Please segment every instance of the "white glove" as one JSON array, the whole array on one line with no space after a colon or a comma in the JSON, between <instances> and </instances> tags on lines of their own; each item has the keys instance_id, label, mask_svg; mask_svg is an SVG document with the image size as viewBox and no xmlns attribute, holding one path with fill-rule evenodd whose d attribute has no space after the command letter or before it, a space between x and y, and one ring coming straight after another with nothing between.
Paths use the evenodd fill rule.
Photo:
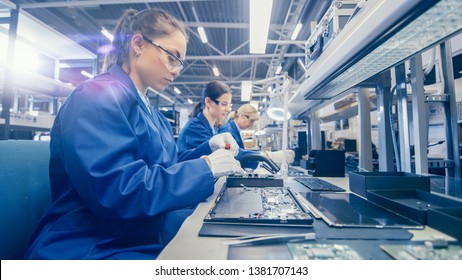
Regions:
<instances>
[{"instance_id":1,"label":"white glove","mask_svg":"<svg viewBox=\"0 0 462 280\"><path fill-rule=\"evenodd\" d=\"M215 178L232 174L244 174L244 170L241 167L239 161L235 160L234 156L230 151L223 149L219 149L207 156L200 157L206 160L210 167L214 177Z\"/></svg>"},{"instance_id":2,"label":"white glove","mask_svg":"<svg viewBox=\"0 0 462 280\"><path fill-rule=\"evenodd\" d=\"M283 151L282 150L278 151L272 152L266 150L265 155L276 163L278 164L282 164L283 155ZM289 164L293 162L294 160L295 155L294 151L287 149L286 152L286 163Z\"/></svg>"},{"instance_id":3,"label":"white glove","mask_svg":"<svg viewBox=\"0 0 462 280\"><path fill-rule=\"evenodd\" d=\"M227 149L226 144L229 143L228 147L232 154L236 157L239 152L239 147L236 141L233 137L229 132L223 132L225 133L218 134L212 137L209 141L209 145L212 151L213 152L219 149Z\"/></svg>"}]
</instances>

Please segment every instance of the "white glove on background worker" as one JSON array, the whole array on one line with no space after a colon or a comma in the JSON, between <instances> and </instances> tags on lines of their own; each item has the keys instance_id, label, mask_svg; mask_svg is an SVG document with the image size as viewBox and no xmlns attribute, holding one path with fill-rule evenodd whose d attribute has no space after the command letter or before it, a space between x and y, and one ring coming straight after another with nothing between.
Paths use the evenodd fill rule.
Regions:
<instances>
[{"instance_id":1,"label":"white glove on background worker","mask_svg":"<svg viewBox=\"0 0 462 280\"><path fill-rule=\"evenodd\" d=\"M230 151L223 149L219 149L207 156L202 156L201 158L205 159L212 171L214 178L216 178L232 174L244 174L244 170L241 167L239 161L235 160L234 156Z\"/></svg>"},{"instance_id":2,"label":"white glove on background worker","mask_svg":"<svg viewBox=\"0 0 462 280\"><path fill-rule=\"evenodd\" d=\"M278 164L282 164L283 155L283 151L281 150L279 151L272 152L270 151L265 151L264 150L263 155L269 158ZM294 160L295 155L294 151L287 149L286 152L286 163L289 164L293 162Z\"/></svg>"},{"instance_id":3,"label":"white glove on background worker","mask_svg":"<svg viewBox=\"0 0 462 280\"><path fill-rule=\"evenodd\" d=\"M218 134L212 137L209 141L209 145L212 151L213 152L219 149L226 149L230 151L235 157L239 152L239 147L237 143L233 137L229 132L225 132L225 133ZM226 144L228 144L228 148L227 146Z\"/></svg>"}]
</instances>

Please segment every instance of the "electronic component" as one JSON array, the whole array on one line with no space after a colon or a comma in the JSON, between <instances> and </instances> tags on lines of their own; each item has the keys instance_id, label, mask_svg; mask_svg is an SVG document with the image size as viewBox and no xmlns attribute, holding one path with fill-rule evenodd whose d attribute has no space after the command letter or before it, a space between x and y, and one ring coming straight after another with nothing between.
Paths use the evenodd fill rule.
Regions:
<instances>
[{"instance_id":1,"label":"electronic component","mask_svg":"<svg viewBox=\"0 0 462 280\"><path fill-rule=\"evenodd\" d=\"M388 254L395 259L404 260L458 260L462 259L462 246L450 245L442 246L439 241L437 243L435 247L432 241L428 241L423 245L381 245L380 248Z\"/></svg>"},{"instance_id":2,"label":"electronic component","mask_svg":"<svg viewBox=\"0 0 462 280\"><path fill-rule=\"evenodd\" d=\"M314 244L292 243L288 243L287 245L292 256L293 260L358 260L363 259L359 254L348 245L332 244Z\"/></svg>"},{"instance_id":3,"label":"electronic component","mask_svg":"<svg viewBox=\"0 0 462 280\"><path fill-rule=\"evenodd\" d=\"M316 209L317 213L329 226L338 227L362 227L385 228L404 228L423 229L422 225L407 218L399 215L389 210L371 202L359 196L352 193L340 192L300 192L298 193L306 199L305 204L309 205L308 209Z\"/></svg>"},{"instance_id":4,"label":"electronic component","mask_svg":"<svg viewBox=\"0 0 462 280\"><path fill-rule=\"evenodd\" d=\"M264 174L248 173L244 175L231 175L227 177L226 184L229 187L236 187L240 186L253 187L283 187L284 183L282 178L277 178L272 174Z\"/></svg>"},{"instance_id":5,"label":"electronic component","mask_svg":"<svg viewBox=\"0 0 462 280\"><path fill-rule=\"evenodd\" d=\"M335 185L321 179L312 177L298 177L293 179L313 191L326 191L339 192L343 192L346 190Z\"/></svg>"},{"instance_id":6,"label":"electronic component","mask_svg":"<svg viewBox=\"0 0 462 280\"><path fill-rule=\"evenodd\" d=\"M245 185L241 187L226 187L220 192L214 205L204 219L205 222L218 223L259 224L282 225L311 226L313 219L310 215L301 208L290 189L283 187L267 187L263 188L257 187L249 187Z\"/></svg>"}]
</instances>

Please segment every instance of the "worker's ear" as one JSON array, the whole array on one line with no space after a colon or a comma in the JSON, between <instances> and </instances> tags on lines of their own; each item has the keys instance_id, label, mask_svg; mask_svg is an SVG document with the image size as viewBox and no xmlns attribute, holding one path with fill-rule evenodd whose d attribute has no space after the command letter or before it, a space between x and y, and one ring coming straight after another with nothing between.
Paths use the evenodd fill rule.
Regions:
<instances>
[{"instance_id":1,"label":"worker's ear","mask_svg":"<svg viewBox=\"0 0 462 280\"><path fill-rule=\"evenodd\" d=\"M134 51L136 56L138 56L140 55L142 51L142 47L144 42L143 38L141 34L134 34L132 37L131 42L131 46Z\"/></svg>"}]
</instances>

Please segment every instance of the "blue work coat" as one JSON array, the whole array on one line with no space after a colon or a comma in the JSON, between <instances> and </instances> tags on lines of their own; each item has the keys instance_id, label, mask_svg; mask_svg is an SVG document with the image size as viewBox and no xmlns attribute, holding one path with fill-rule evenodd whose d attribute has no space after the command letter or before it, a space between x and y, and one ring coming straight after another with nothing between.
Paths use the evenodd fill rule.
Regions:
<instances>
[{"instance_id":1,"label":"blue work coat","mask_svg":"<svg viewBox=\"0 0 462 280\"><path fill-rule=\"evenodd\" d=\"M195 148L208 142L215 134L210 125L208 121L201 111L197 116L189 120L180 132L179 137L177 141L179 152L181 156L185 153L188 153L190 150ZM238 160L245 155L250 154L259 153L254 151L247 151L242 148L239 148L239 153L235 158ZM246 168L250 168L254 169L258 166L258 162L250 162L241 167Z\"/></svg>"},{"instance_id":2,"label":"blue work coat","mask_svg":"<svg viewBox=\"0 0 462 280\"><path fill-rule=\"evenodd\" d=\"M232 135L241 149L245 149L241 136L239 129L237 126L237 125L233 119L232 119L220 127L218 131L219 133L228 132Z\"/></svg>"},{"instance_id":3,"label":"blue work coat","mask_svg":"<svg viewBox=\"0 0 462 280\"><path fill-rule=\"evenodd\" d=\"M74 90L59 111L51 131L50 179L53 203L42 219L34 235L25 257L31 259L155 259L166 244L161 235L168 213L173 210L195 206L213 193L214 178L206 161L197 157L211 152L208 142L194 150L184 151L179 158L170 123L156 110L148 111L129 76L118 66L114 66L108 72L87 81Z\"/></svg>"}]
</instances>

